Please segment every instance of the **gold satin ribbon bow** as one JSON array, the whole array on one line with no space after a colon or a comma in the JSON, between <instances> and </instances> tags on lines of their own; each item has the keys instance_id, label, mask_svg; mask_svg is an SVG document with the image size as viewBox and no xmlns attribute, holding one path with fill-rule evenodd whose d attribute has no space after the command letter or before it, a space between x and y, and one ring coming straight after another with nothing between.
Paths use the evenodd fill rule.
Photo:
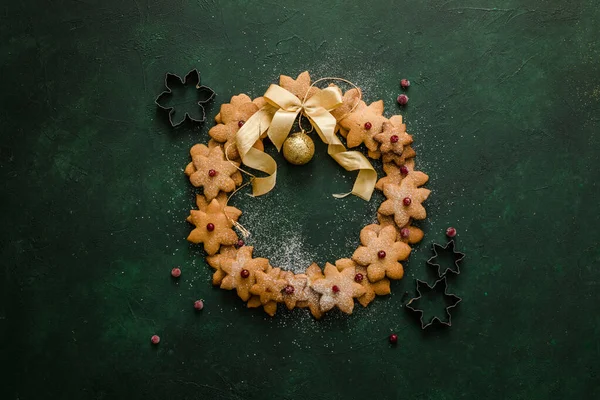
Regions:
<instances>
[{"instance_id":1,"label":"gold satin ribbon bow","mask_svg":"<svg viewBox=\"0 0 600 400\"><path fill-rule=\"evenodd\" d=\"M279 152L290 131L300 111L306 115L324 143L328 144L328 154L335 159L337 163L349 171L360 170L351 192L344 194L333 194L338 198L353 194L367 201L370 200L377 178L376 172L366 157L358 151L348 151L335 134L336 119L329 112L342 104L342 92L337 86L331 86L322 90L304 102L300 101L296 96L280 86L272 84L263 96L268 103L250 118L245 123L236 135L238 150L244 164L250 167L269 174L265 177L254 177L252 183L254 196L260 196L272 190L276 183L277 166L275 160L267 154L253 147L260 137L265 131Z\"/></svg>"}]
</instances>

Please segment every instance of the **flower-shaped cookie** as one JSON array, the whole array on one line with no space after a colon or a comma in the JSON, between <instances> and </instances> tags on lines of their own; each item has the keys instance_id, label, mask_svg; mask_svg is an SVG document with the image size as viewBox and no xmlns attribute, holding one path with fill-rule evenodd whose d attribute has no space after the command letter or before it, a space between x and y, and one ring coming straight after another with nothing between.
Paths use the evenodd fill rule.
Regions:
<instances>
[{"instance_id":1,"label":"flower-shaped cookie","mask_svg":"<svg viewBox=\"0 0 600 400\"><path fill-rule=\"evenodd\" d=\"M365 102L361 100L356 108L342 120L339 122L340 126L348 131L347 138L347 147L352 148L358 146L364 142L367 148L374 152L378 150L378 143L374 140L374 136L382 131L383 123L388 120L382 115L383 111L383 101L374 102L367 106Z\"/></svg>"},{"instance_id":2,"label":"flower-shaped cookie","mask_svg":"<svg viewBox=\"0 0 600 400\"><path fill-rule=\"evenodd\" d=\"M398 227L403 227L408 223L410 218L420 220L426 218L426 211L421 203L427 199L430 193L430 190L418 187L420 182L426 181L427 174L417 171L412 171L404 178L400 184L386 184L383 189L384 194L388 199L381 204L378 212L386 216L394 215L394 221Z\"/></svg>"},{"instance_id":3,"label":"flower-shaped cookie","mask_svg":"<svg viewBox=\"0 0 600 400\"><path fill-rule=\"evenodd\" d=\"M241 215L241 211L233 212L231 217L225 214L223 208L215 198L208 206L205 211L196 210L192 210L189 221L196 226L189 235L187 240L196 244L203 243L205 251L210 255L217 253L221 245L232 245L237 243L238 237L232 228L233 222L237 220L237 216Z\"/></svg>"},{"instance_id":4,"label":"flower-shaped cookie","mask_svg":"<svg viewBox=\"0 0 600 400\"><path fill-rule=\"evenodd\" d=\"M361 230L360 237L362 245L353 253L352 260L362 266L367 267L367 273L368 279L372 282L376 282L382 279L386 276L391 279L401 279L404 273L402 265L397 261L404 260L409 256L411 249L406 243L396 241L397 233L395 227L389 226L377 231L367 227Z\"/></svg>"},{"instance_id":5,"label":"flower-shaped cookie","mask_svg":"<svg viewBox=\"0 0 600 400\"><path fill-rule=\"evenodd\" d=\"M298 75L298 77L294 80L292 77L284 75L280 75L279 87L280 86L293 94L297 97L302 101L311 97L315 94L321 90L313 85L311 88L311 80L310 75L307 70Z\"/></svg>"},{"instance_id":6,"label":"flower-shaped cookie","mask_svg":"<svg viewBox=\"0 0 600 400\"><path fill-rule=\"evenodd\" d=\"M263 272L268 270L269 262L266 258L252 258L253 246L245 246L238 249L235 259L225 259L221 264L221 269L227 274L223 279L220 288L230 290L236 289L238 296L244 301L248 301L251 295L250 290L252 286L256 283L256 273L259 271Z\"/></svg>"},{"instance_id":7,"label":"flower-shaped cookie","mask_svg":"<svg viewBox=\"0 0 600 400\"><path fill-rule=\"evenodd\" d=\"M365 307L371 302L373 301L376 295L387 295L391 293L390 286L390 282L386 277L374 283L370 282L367 276L367 268L358 265L350 259L340 259L335 262L337 268L341 271L347 268L354 269L355 273L354 280L362 285L365 290L365 294L361 296L357 299L360 304Z\"/></svg>"},{"instance_id":8,"label":"flower-shaped cookie","mask_svg":"<svg viewBox=\"0 0 600 400\"><path fill-rule=\"evenodd\" d=\"M229 159L239 159L239 154L236 143L236 135L238 131L251 116L259 110L259 107L253 102L251 98L244 94L240 94L232 97L230 103L222 105L217 119L221 122L209 130L209 135L218 142L223 143L228 155Z\"/></svg>"},{"instance_id":9,"label":"flower-shaped cookie","mask_svg":"<svg viewBox=\"0 0 600 400\"><path fill-rule=\"evenodd\" d=\"M212 278L212 285L219 286L226 274L221 268L222 262L226 259L235 259L237 251L234 246L222 246L220 250L217 254L209 256L206 259L207 262L215 271Z\"/></svg>"},{"instance_id":10,"label":"flower-shaped cookie","mask_svg":"<svg viewBox=\"0 0 600 400\"><path fill-rule=\"evenodd\" d=\"M308 280L308 276L304 274L295 274L290 271L282 271L281 278L285 280L286 284L283 291L283 300L289 310L292 310L296 305L299 302L307 301L309 296Z\"/></svg>"},{"instance_id":11,"label":"flower-shaped cookie","mask_svg":"<svg viewBox=\"0 0 600 400\"><path fill-rule=\"evenodd\" d=\"M308 276L308 281L305 294L308 298L304 301L298 301L296 305L300 308L309 308L310 311L314 318L319 319L322 317L323 313L320 306L320 294L311 288L311 283L319 280L325 277L320 267L315 263L313 263L307 268L306 273L307 278Z\"/></svg>"},{"instance_id":12,"label":"flower-shaped cookie","mask_svg":"<svg viewBox=\"0 0 600 400\"><path fill-rule=\"evenodd\" d=\"M411 144L413 140L411 135L409 135L401 128L389 122L385 122L382 126L382 131L374 136L374 138L377 142L381 143L380 150L383 154L389 153L393 153L397 155L401 155L405 146Z\"/></svg>"},{"instance_id":13,"label":"flower-shaped cookie","mask_svg":"<svg viewBox=\"0 0 600 400\"><path fill-rule=\"evenodd\" d=\"M332 264L326 263L324 271L325 278L316 281L311 283L311 287L317 292L321 294L320 303L321 311L325 312L330 310L336 305L343 313L351 314L354 306L354 298L358 298L365 294L365 290L363 286L355 281L355 270L351 268L347 268L340 271Z\"/></svg>"},{"instance_id":14,"label":"flower-shaped cookie","mask_svg":"<svg viewBox=\"0 0 600 400\"><path fill-rule=\"evenodd\" d=\"M236 181L232 178L239 172L237 168L240 163L231 162L226 160L222 148L218 146L209 150L207 155L205 149L199 147L196 153L192 156L193 168L186 167L186 173L190 173L195 167L195 171L189 175L190 182L196 187L202 187L204 195L208 200L212 200L218 195L219 191L230 192L234 190L236 186Z\"/></svg>"}]
</instances>

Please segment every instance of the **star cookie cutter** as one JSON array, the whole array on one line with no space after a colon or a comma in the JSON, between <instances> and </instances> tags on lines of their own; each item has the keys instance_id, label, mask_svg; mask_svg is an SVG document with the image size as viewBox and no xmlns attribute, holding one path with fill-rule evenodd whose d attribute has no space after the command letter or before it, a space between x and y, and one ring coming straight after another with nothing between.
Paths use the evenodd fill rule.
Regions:
<instances>
[{"instance_id":1,"label":"star cookie cutter","mask_svg":"<svg viewBox=\"0 0 600 400\"><path fill-rule=\"evenodd\" d=\"M168 112L169 117L169 121L172 127L176 127L180 125L188 118L194 122L203 122L206 120L206 116L203 104L210 102L215 97L215 92L210 88L200 84L200 75L197 69L193 69L187 73L183 79L178 75L171 73L166 73L164 83L166 90L159 94L155 100L155 104L162 109ZM187 110L179 122L173 122L173 117L175 113L175 106L166 106L162 104L165 100L167 98L173 95L171 88L173 83L185 86L193 84L198 91L198 96L204 96L205 98L198 101L197 104L200 107L202 118L198 119L191 116Z\"/></svg>"},{"instance_id":2,"label":"star cookie cutter","mask_svg":"<svg viewBox=\"0 0 600 400\"><path fill-rule=\"evenodd\" d=\"M451 240L444 246L434 243L432 247L434 255L425 262L432 267L437 267L437 273L440 278L444 277L448 271L449 271L459 276L460 272L459 263L464 259L465 255L464 253L456 251L455 246L454 240ZM451 252L454 258L454 264L455 270L450 266L446 266L446 269L442 272L442 266L436 262L436 260L441 252L447 253Z\"/></svg>"},{"instance_id":3,"label":"star cookie cutter","mask_svg":"<svg viewBox=\"0 0 600 400\"><path fill-rule=\"evenodd\" d=\"M409 301L406 305L407 308L413 311L421 314L420 318L421 326L423 330L433 324L436 320L440 323L447 326L451 326L451 317L450 310L458 305L462 300L461 298L453 294L447 292L448 288L446 278L445 276L437 281L431 286L426 282L416 279L417 285L416 289L418 296L409 300ZM423 285L426 287L424 291L429 292L434 290L438 290L438 285L443 285L444 289L444 297L452 299L452 303L444 308L448 318L447 322L442 320L437 316L432 317L426 324L423 319L424 314L424 310L418 307L417 303L421 299L423 295L421 286Z\"/></svg>"}]
</instances>

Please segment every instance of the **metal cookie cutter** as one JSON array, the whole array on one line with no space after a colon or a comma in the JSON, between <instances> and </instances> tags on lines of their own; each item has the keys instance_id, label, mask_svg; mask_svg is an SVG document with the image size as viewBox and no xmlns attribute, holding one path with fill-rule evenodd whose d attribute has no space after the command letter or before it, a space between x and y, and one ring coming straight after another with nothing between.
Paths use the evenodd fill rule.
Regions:
<instances>
[{"instance_id":1,"label":"metal cookie cutter","mask_svg":"<svg viewBox=\"0 0 600 400\"><path fill-rule=\"evenodd\" d=\"M171 73L166 73L164 82L166 90L159 94L155 100L155 104L169 113L169 121L172 127L176 127L183 123L187 117L193 122L204 122L206 118L203 104L207 103L212 100L216 93L210 88L206 86L200 85L200 76L197 69L193 69L185 75L183 79L178 75ZM200 99L197 103L201 110L202 118L198 119L194 118L186 111L184 115L179 121L175 122L172 120L175 113L175 106L164 106L165 99L173 95L171 87L174 83L183 86L194 85L198 92Z\"/></svg>"},{"instance_id":2,"label":"metal cookie cutter","mask_svg":"<svg viewBox=\"0 0 600 400\"><path fill-rule=\"evenodd\" d=\"M422 330L432 325L436 320L440 323L447 326L451 326L451 317L450 310L458 305L462 299L455 295L447 292L448 288L445 276L435 282L431 287L425 282L417 279L417 288L416 288L418 296L410 300L406 305L407 308L413 311L421 314L420 318ZM423 295L422 290L426 293L435 290L439 290L438 286L443 287L444 289L443 296L451 301L445 309L448 318L447 322L440 319L439 317L435 316L426 323L423 321L424 311L418 304Z\"/></svg>"},{"instance_id":3,"label":"metal cookie cutter","mask_svg":"<svg viewBox=\"0 0 600 400\"><path fill-rule=\"evenodd\" d=\"M459 263L465 258L465 254L455 250L455 242L451 240L444 246L434 243L432 247L434 254L431 258L426 261L427 264L434 267L437 267L437 271L439 278L444 277L447 272L449 271L455 274L460 274ZM438 264L436 260L440 253L452 253L454 260L454 268L451 266L446 266L446 268L442 273L442 266Z\"/></svg>"}]
</instances>

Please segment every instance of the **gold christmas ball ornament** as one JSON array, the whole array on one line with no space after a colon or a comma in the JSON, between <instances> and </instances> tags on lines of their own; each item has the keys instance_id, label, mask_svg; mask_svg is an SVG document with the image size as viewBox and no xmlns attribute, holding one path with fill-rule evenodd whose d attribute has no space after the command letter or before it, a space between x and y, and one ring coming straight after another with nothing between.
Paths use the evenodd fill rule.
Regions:
<instances>
[{"instance_id":1,"label":"gold christmas ball ornament","mask_svg":"<svg viewBox=\"0 0 600 400\"><path fill-rule=\"evenodd\" d=\"M283 148L283 155L286 160L292 164L297 165L302 165L308 163L313 157L315 149L313 140L304 132L297 132L292 134L284 141Z\"/></svg>"}]
</instances>

